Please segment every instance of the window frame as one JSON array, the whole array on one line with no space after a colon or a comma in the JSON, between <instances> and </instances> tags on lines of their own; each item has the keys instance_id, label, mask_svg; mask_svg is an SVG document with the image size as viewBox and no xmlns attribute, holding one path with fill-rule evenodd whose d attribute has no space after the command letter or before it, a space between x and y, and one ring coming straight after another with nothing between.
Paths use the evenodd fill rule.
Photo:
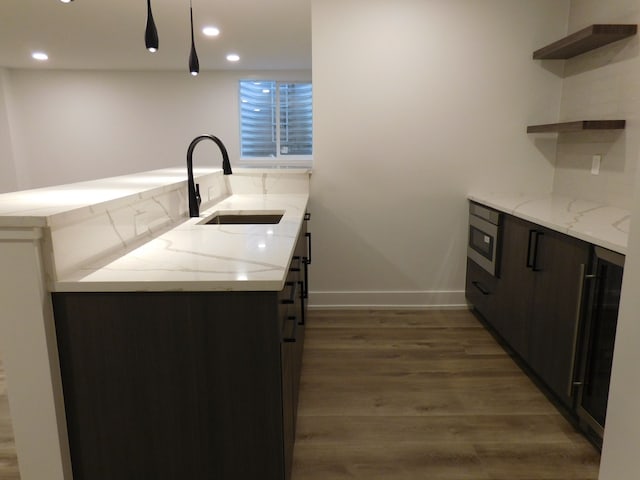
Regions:
<instances>
[{"instance_id":1,"label":"window frame","mask_svg":"<svg viewBox=\"0 0 640 480\"><path fill-rule=\"evenodd\" d=\"M313 154L309 155L282 155L280 152L280 84L312 84L311 80L302 79L290 80L267 78L241 78L238 82L237 92L238 96L238 150L240 153L238 164L241 167L263 167L267 168L276 167L311 167L313 162ZM246 157L242 155L242 99L240 95L240 88L241 82L274 82L276 85L276 95L275 99L276 111L276 151L277 155L274 157ZM314 108L313 93L312 94L312 112ZM313 150L313 140L312 142L312 152Z\"/></svg>"}]
</instances>

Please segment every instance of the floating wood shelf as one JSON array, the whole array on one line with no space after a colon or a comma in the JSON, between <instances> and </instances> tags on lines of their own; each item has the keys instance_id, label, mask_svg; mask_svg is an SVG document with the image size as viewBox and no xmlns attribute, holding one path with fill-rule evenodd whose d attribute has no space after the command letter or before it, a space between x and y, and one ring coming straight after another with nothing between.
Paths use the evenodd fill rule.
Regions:
<instances>
[{"instance_id":1,"label":"floating wood shelf","mask_svg":"<svg viewBox=\"0 0 640 480\"><path fill-rule=\"evenodd\" d=\"M536 50L533 54L533 59L565 59L573 57L602 46L637 34L637 25L633 24L594 24L540 49Z\"/></svg>"},{"instance_id":2,"label":"floating wood shelf","mask_svg":"<svg viewBox=\"0 0 640 480\"><path fill-rule=\"evenodd\" d=\"M583 121L578 121L558 123L539 125L527 126L527 133L561 132L574 132L590 130L614 130L625 129L626 120L581 120Z\"/></svg>"}]
</instances>

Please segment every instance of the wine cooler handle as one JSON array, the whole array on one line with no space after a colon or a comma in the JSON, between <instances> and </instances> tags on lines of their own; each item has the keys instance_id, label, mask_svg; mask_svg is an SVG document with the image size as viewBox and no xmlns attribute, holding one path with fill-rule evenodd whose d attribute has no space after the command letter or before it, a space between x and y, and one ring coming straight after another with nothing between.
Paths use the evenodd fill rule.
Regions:
<instances>
[{"instance_id":1,"label":"wine cooler handle","mask_svg":"<svg viewBox=\"0 0 640 480\"><path fill-rule=\"evenodd\" d=\"M570 399L573 393L573 389L576 384L574 381L575 375L577 349L579 330L584 292L585 280L596 278L596 275L585 275L586 268L586 264L581 264L579 270L577 303L576 308L576 316L574 324L572 343L570 362L569 377L567 389L567 395Z\"/></svg>"}]
</instances>

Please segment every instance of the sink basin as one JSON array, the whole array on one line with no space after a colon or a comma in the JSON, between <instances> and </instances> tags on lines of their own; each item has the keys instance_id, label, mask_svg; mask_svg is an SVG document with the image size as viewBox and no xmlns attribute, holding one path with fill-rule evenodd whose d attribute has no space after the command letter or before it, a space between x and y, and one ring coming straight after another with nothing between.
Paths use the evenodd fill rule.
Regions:
<instances>
[{"instance_id":1,"label":"sink basin","mask_svg":"<svg viewBox=\"0 0 640 480\"><path fill-rule=\"evenodd\" d=\"M284 212L230 212L226 213L218 212L198 224L200 225L238 225L261 224L278 224L282 218Z\"/></svg>"}]
</instances>

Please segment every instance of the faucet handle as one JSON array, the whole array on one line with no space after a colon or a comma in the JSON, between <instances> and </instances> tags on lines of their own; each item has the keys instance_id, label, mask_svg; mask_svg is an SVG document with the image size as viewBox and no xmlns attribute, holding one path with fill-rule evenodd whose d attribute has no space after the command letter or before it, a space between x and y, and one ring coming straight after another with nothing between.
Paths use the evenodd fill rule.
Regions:
<instances>
[{"instance_id":1,"label":"faucet handle","mask_svg":"<svg viewBox=\"0 0 640 480\"><path fill-rule=\"evenodd\" d=\"M199 184L195 184L196 194L196 198L198 206L202 205L201 204L201 199L199 187Z\"/></svg>"}]
</instances>

